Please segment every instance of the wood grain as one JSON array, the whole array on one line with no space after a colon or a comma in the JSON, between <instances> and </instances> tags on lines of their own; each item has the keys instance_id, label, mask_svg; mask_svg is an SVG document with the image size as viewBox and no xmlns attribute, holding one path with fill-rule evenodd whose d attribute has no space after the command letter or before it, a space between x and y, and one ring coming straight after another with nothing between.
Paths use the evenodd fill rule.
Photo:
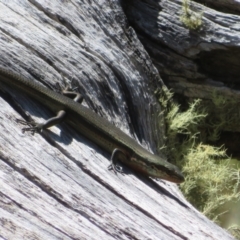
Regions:
<instances>
[{"instance_id":1,"label":"wood grain","mask_svg":"<svg viewBox=\"0 0 240 240\"><path fill-rule=\"evenodd\" d=\"M127 168L124 175L116 174L107 170L109 155L89 141L76 133L68 126L64 124L54 127L40 135L23 134L21 130L22 126L15 122L16 118L23 118L27 112L38 122L53 115L46 108L17 91L1 88L0 109L0 235L2 239L158 239L233 239L226 231L217 226L193 208L184 198L175 184L143 178ZM85 99L84 103L99 114L104 116L147 148L157 151L157 146L164 145L164 123L159 117L161 109L153 92L163 84L156 68L138 38L134 30L129 26L119 1L78 1L36 0L8 1L0 0L0 48L1 54L0 65L41 83L53 89L57 89L56 82L63 86L63 76L77 86Z\"/></svg>"}]
</instances>

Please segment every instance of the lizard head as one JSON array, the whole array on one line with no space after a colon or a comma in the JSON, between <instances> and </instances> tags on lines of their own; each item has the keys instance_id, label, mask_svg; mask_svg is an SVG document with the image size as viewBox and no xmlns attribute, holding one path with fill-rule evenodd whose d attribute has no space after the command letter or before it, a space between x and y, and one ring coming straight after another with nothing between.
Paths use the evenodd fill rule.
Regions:
<instances>
[{"instance_id":1,"label":"lizard head","mask_svg":"<svg viewBox=\"0 0 240 240\"><path fill-rule=\"evenodd\" d=\"M184 181L184 177L178 167L168 162L164 159L163 158L146 151L144 154L140 154L134 153L130 159L129 163L133 169L145 175L147 175L154 178L159 178L170 181L176 183L180 183Z\"/></svg>"}]
</instances>

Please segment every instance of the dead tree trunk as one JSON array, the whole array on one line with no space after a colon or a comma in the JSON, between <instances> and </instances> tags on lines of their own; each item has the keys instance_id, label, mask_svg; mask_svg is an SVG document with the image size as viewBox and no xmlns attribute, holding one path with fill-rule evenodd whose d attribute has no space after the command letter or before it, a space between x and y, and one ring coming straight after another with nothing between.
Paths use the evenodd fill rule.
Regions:
<instances>
[{"instance_id":1,"label":"dead tree trunk","mask_svg":"<svg viewBox=\"0 0 240 240\"><path fill-rule=\"evenodd\" d=\"M53 115L39 103L13 89L5 89L1 91L0 106L1 116L0 127L1 131L0 146L0 181L1 185L0 194L0 238L5 239L173 239L233 239L229 234L196 211L183 197L176 184L144 178L129 170L128 174L118 176L107 170L109 155L64 124L54 127L40 135L23 134L21 130L22 126L16 123L15 118L25 118L28 113L38 122ZM134 31L129 25L119 1L80 1L34 0L10 1L0 0L0 48L1 54L0 65L56 90L57 83L63 86L64 79L71 80L83 95L86 104L94 111L103 116L151 150L157 152L157 146L164 144L164 129L163 120L159 119L160 107L153 93L163 85L158 72ZM198 44L203 48L205 44Z\"/></svg>"}]
</instances>

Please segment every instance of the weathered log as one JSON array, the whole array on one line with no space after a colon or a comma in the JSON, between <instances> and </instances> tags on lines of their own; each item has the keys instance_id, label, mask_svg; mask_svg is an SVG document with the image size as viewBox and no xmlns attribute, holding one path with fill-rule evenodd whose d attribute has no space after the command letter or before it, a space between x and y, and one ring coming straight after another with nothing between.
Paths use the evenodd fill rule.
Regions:
<instances>
[{"instance_id":1,"label":"weathered log","mask_svg":"<svg viewBox=\"0 0 240 240\"><path fill-rule=\"evenodd\" d=\"M239 59L240 50L239 41L240 36L239 31L239 25L240 17L237 15L222 13L192 1L189 7L190 14L202 13L202 24L198 29L192 30L183 25L180 19L183 13L181 0L175 0L173 1L160 1L153 4L152 1L133 1L124 8L131 23L137 31L138 35L152 58L160 73L165 83L176 92L185 96L204 99L211 99L213 90L217 91L230 98L234 97L239 100L239 93L238 88L240 76ZM239 2L235 1L235 9L240 7ZM221 5L222 1L215 2L215 5Z\"/></svg>"},{"instance_id":2,"label":"weathered log","mask_svg":"<svg viewBox=\"0 0 240 240\"><path fill-rule=\"evenodd\" d=\"M40 135L22 134L21 127L14 119L26 117L26 111L38 122L53 115L39 103L13 89L1 89L0 108L1 114L0 129L1 133L0 144L0 187L0 237L4 239L200 239L233 239L227 232L213 223L193 208L183 197L176 185L163 181L157 181L140 176L136 173L126 169L126 175L116 174L107 170L109 155L64 124L54 127ZM157 145L164 145L164 131L163 120L159 119L160 107L154 95L154 91L163 85L158 72L134 31L128 24L119 1L60 1L54 0L8 1L0 0L0 29L1 33L0 44L1 55L0 64L22 75L57 90L57 83L63 86L63 77L71 81L84 96L85 104L129 134L147 148L157 151Z\"/></svg>"}]
</instances>

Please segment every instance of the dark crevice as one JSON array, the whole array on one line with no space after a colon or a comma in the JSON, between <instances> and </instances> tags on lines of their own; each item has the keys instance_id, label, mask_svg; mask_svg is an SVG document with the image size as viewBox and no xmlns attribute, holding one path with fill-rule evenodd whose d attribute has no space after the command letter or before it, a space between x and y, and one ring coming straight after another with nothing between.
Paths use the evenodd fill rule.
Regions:
<instances>
[{"instance_id":1,"label":"dark crevice","mask_svg":"<svg viewBox=\"0 0 240 240\"><path fill-rule=\"evenodd\" d=\"M234 158L240 159L240 148L239 150L240 142L240 133L238 132L222 131L219 135L219 139L215 142L210 142L210 144L213 144L219 147L222 147L224 144L224 148L226 148L226 154L227 152L228 156L232 156Z\"/></svg>"},{"instance_id":2,"label":"dark crevice","mask_svg":"<svg viewBox=\"0 0 240 240\"><path fill-rule=\"evenodd\" d=\"M129 116L128 120L128 124L130 127L130 131L131 135L135 135L133 134L135 133L140 141L141 142L143 141L143 137L144 135L141 127L139 127L139 124L138 119L140 119L137 110L136 112L136 108L133 104L134 101L133 100L131 97L131 93L125 83L124 78L121 71L119 71L117 67L112 65L111 64L110 68L113 72L117 79L122 89L121 92L124 93L125 98L127 106L127 109L125 109L127 112L126 116Z\"/></svg>"},{"instance_id":3,"label":"dark crevice","mask_svg":"<svg viewBox=\"0 0 240 240\"><path fill-rule=\"evenodd\" d=\"M219 50L213 50L209 52L202 52L198 55L198 59L195 60L199 67L199 71L200 71L206 75L210 76L213 79L217 79L217 81L219 81L224 82L227 86L232 87L236 85L240 86L240 65L239 61L240 57L240 52L239 48L230 47L229 46L227 50L217 49Z\"/></svg>"}]
</instances>

